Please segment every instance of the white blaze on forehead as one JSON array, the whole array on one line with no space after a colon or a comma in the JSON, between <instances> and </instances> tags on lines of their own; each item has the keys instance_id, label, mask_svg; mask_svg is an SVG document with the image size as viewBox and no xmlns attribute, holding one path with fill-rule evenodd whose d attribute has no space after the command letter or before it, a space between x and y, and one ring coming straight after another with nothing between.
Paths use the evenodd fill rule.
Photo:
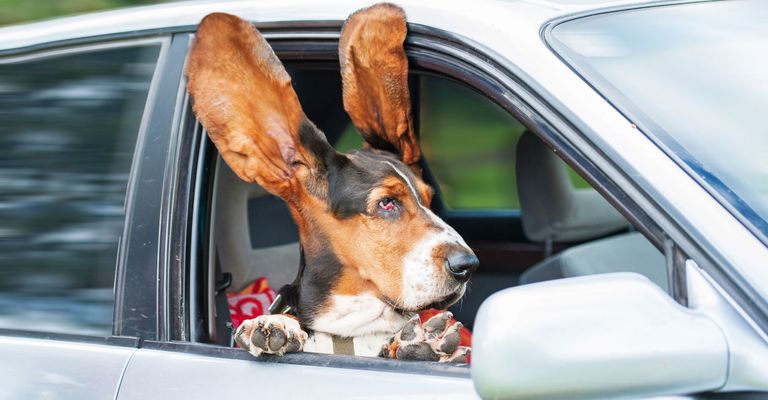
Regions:
<instances>
[{"instance_id":1,"label":"white blaze on forehead","mask_svg":"<svg viewBox=\"0 0 768 400\"><path fill-rule=\"evenodd\" d=\"M423 205L414 185L405 173L401 171L389 161L384 161L402 178L412 193L417 204L436 226L440 227L440 231L426 236L409 251L403 259L402 280L402 291L401 302L405 308L411 308L422 307L446 297L464 285L452 279L442 270L443 266L434 265L432 255L435 248L444 244L454 244L470 249L461 236L451 227L429 209Z\"/></svg>"},{"instance_id":2,"label":"white blaze on forehead","mask_svg":"<svg viewBox=\"0 0 768 400\"><path fill-rule=\"evenodd\" d=\"M417 203L420 207L424 208L421 202L421 200L414 186L406 174L399 170L395 165L388 161L383 161L387 164L403 179L409 188L413 195Z\"/></svg>"},{"instance_id":3,"label":"white blaze on forehead","mask_svg":"<svg viewBox=\"0 0 768 400\"><path fill-rule=\"evenodd\" d=\"M399 170L395 165L388 161L383 161L387 164L402 178L410 190L416 201L418 206L422 209L435 224L444 230L446 234L451 238L450 242L456 242L464 247L468 247L461 236L449 225L442 220L442 219L432 212L432 210L422 204L420 197L413 184L406 174Z\"/></svg>"}]
</instances>

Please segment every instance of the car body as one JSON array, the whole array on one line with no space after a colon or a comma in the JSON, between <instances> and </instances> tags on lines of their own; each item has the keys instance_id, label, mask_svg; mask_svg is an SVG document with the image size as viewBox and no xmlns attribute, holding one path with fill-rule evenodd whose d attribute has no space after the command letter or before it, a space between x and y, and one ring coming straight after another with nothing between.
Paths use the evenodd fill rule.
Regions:
<instances>
[{"instance_id":1,"label":"car body","mask_svg":"<svg viewBox=\"0 0 768 400\"><path fill-rule=\"evenodd\" d=\"M135 150L130 150L123 222L116 243L115 283L108 305L115 304L110 333L63 333L41 327L26 330L21 317L0 331L0 388L12 398L40 397L69 398L210 398L216 396L358 397L469 398L478 396L468 367L309 354L255 360L244 352L215 342L215 300L218 272L198 267L217 255L208 250L212 188L218 178L216 156L191 112L183 74L185 57L197 23L210 12L228 12L254 22L288 67L333 69L341 24L350 13L371 3L328 1L321 6L309 1L233 1L225 2L186 2L99 13L0 29L0 67L56 59L65 55L144 46L155 48L146 82L146 98L135 122ZM745 219L692 173L673 151L663 146L580 70L553 49L551 35L557 25L584 17L649 8L675 7L679 2L526 0L518 1L439 2L399 1L410 21L406 47L413 70L462 82L515 117L580 174L665 256L673 298L686 305L685 281L678 272L693 264L721 294L746 328L739 328L756 354L768 350L768 250L765 230ZM439 213L471 242L495 242L488 253L532 257L537 260L554 245L515 239L507 246L500 237L522 237L519 210L455 211L438 207ZM718 398L716 393L694 395L681 388L647 392L684 398ZM30 296L11 304L23 308ZM758 390L745 384L740 390ZM725 389L705 386L703 390Z\"/></svg>"}]
</instances>

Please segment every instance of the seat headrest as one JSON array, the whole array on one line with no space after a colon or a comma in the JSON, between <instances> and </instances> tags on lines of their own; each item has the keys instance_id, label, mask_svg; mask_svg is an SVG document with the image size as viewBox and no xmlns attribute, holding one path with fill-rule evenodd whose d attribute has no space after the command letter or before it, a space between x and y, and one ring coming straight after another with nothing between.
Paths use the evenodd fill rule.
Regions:
<instances>
[{"instance_id":1,"label":"seat headrest","mask_svg":"<svg viewBox=\"0 0 768 400\"><path fill-rule=\"evenodd\" d=\"M575 188L572 183L565 163L560 159L536 136L527 130L520 138L517 146L516 169L518 189L522 214L523 231L529 240L540 242L551 240L555 242L581 241L595 238L629 227L628 223L598 192L591 188Z\"/></svg>"}]
</instances>

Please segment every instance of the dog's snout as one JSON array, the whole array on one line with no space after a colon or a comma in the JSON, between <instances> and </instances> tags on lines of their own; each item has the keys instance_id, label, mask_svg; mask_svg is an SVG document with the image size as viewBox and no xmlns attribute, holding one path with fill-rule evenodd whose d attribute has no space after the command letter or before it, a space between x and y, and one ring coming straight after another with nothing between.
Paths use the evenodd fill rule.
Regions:
<instances>
[{"instance_id":1,"label":"dog's snout","mask_svg":"<svg viewBox=\"0 0 768 400\"><path fill-rule=\"evenodd\" d=\"M479 266L479 259L471 252L455 250L448 253L445 262L446 268L451 275L460 282L464 282L468 281L472 274Z\"/></svg>"}]
</instances>

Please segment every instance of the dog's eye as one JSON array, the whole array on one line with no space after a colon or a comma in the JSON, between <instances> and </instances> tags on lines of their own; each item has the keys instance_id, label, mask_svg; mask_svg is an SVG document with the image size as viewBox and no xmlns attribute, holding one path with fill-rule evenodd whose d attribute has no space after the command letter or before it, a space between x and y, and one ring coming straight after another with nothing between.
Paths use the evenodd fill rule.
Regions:
<instances>
[{"instance_id":1,"label":"dog's eye","mask_svg":"<svg viewBox=\"0 0 768 400\"><path fill-rule=\"evenodd\" d=\"M379 206L382 210L387 211L392 211L396 208L395 199L391 198L386 198L379 201Z\"/></svg>"},{"instance_id":2,"label":"dog's eye","mask_svg":"<svg viewBox=\"0 0 768 400\"><path fill-rule=\"evenodd\" d=\"M379 211L383 216L388 217L392 217L396 216L399 212L399 206L397 200L390 197L381 199L378 203L378 207Z\"/></svg>"}]
</instances>

